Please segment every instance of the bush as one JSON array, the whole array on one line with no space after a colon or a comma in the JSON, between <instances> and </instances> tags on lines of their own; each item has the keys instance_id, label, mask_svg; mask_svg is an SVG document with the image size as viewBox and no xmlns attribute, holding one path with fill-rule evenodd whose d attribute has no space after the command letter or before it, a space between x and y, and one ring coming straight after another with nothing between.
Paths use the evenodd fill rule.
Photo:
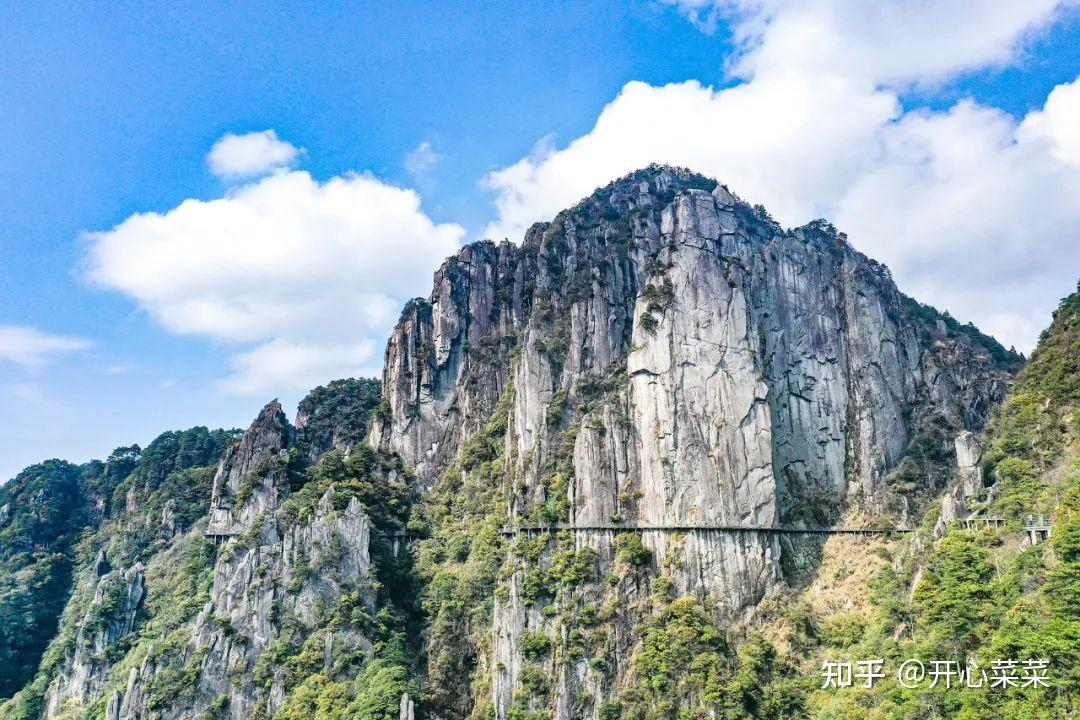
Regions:
<instances>
[{"instance_id":1,"label":"bush","mask_svg":"<svg viewBox=\"0 0 1080 720\"><path fill-rule=\"evenodd\" d=\"M534 632L526 630L523 633L520 640L520 647L522 656L531 660L535 660L545 655L550 651L551 643L548 637L542 632Z\"/></svg>"},{"instance_id":2,"label":"bush","mask_svg":"<svg viewBox=\"0 0 1080 720\"><path fill-rule=\"evenodd\" d=\"M626 532L615 535L615 541L616 559L620 562L635 568L644 568L652 563L653 552L644 546L641 535L635 532Z\"/></svg>"},{"instance_id":3,"label":"bush","mask_svg":"<svg viewBox=\"0 0 1080 720\"><path fill-rule=\"evenodd\" d=\"M833 616L822 625L818 632L818 637L824 644L840 648L845 648L853 645L861 639L866 627L866 621L859 615L855 613L841 613Z\"/></svg>"}]
</instances>

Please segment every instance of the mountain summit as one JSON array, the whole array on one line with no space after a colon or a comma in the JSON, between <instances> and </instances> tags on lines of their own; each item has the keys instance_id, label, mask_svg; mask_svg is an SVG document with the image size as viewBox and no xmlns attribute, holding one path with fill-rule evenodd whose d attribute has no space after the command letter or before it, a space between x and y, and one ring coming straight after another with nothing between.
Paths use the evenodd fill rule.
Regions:
<instances>
[{"instance_id":1,"label":"mountain summit","mask_svg":"<svg viewBox=\"0 0 1080 720\"><path fill-rule=\"evenodd\" d=\"M436 272L431 296L408 303L387 344L381 392L373 381L338 381L309 395L293 428L275 400L240 438L215 435L214 454L150 474L147 455L135 453L114 479L64 466L65 502L84 508L78 552L71 527L57 532L55 552L76 561L57 635L29 684L0 710L0 717L78 717L132 720L195 718L559 718L675 717L677 707L706 709L771 682L776 650L746 630L768 617L767 606L821 579L830 529L912 528L978 452L975 441L1023 360L992 339L900 293L886 268L859 253L824 220L789 231L715 181L680 168L653 165L611 183L548 222L532 226L521 244L485 241L465 246ZM41 470L3 489L0 535L9 545L31 528ZM35 649L9 643L0 649L36 664ZM44 626L57 623L55 606L39 608ZM30 562L2 552L14 573ZM31 597L21 585L9 597Z\"/></svg>"}]
</instances>

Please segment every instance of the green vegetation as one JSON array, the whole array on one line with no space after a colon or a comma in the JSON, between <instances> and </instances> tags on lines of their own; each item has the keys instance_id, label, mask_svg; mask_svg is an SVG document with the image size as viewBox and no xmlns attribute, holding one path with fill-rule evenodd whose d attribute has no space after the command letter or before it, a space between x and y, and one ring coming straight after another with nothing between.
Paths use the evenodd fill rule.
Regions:
<instances>
[{"instance_id":1,"label":"green vegetation","mask_svg":"<svg viewBox=\"0 0 1080 720\"><path fill-rule=\"evenodd\" d=\"M103 718L106 700L151 654L155 675L142 689L153 714L179 703L192 704L208 649L191 646L192 622L209 600L214 562L240 556L257 541L258 527L217 551L196 523L206 516L216 461L237 433L198 429L162 435L145 449L119 448L107 461L76 467L54 461L31 469L0 491L17 511L0 525L5 557L25 567L8 577L28 582L44 569L56 588L37 578L24 593L4 591L0 636L48 641L54 631L21 635L26 612L17 602L55 603L54 618L65 610L42 661L29 660L25 673L34 679L0 709L0 718L39 718L48 684L70 656L80 632L92 632L115 621L122 587L112 575L100 582L94 572L99 548L109 557L100 572L126 568L138 561L146 562L147 599L137 615L135 630L94 658L105 674L105 686L74 717ZM419 617L418 590L409 555L392 551L396 533L407 527L413 494L401 462L360 447L347 456L328 451L313 465L307 459L325 445L352 441L345 431L360 432L378 397L377 382L343 381L318 390L306 400L309 421L302 436L304 451L256 470L249 495L268 477L289 493L276 518L280 532L311 520L322 495L333 485L334 512L341 512L356 498L372 523L370 553L375 571L376 608L370 607L366 588L344 588L339 597L317 590L313 622L302 622L276 602L269 616L278 629L278 640L248 668L259 685L268 689L276 674L284 681L287 709L329 717L396 718L401 692L416 693L416 623ZM297 552L292 579L300 583L333 572L344 551L344 539L334 535L314 555ZM372 655L347 645L333 648L332 659L324 642L329 630L371 639ZM248 630L223 616L210 619L231 643L249 644ZM199 717L224 717L228 698L220 694ZM91 607L95 590L103 599ZM259 575L254 585L273 580Z\"/></svg>"},{"instance_id":2,"label":"green vegetation","mask_svg":"<svg viewBox=\"0 0 1080 720\"><path fill-rule=\"evenodd\" d=\"M144 450L136 446L116 449L105 462L93 461L80 466L53 459L26 469L0 490L0 532L0 668L0 698L9 697L34 676L47 645L56 633L61 614L69 598L77 569L93 562L99 547L108 546L110 556L129 564L163 548L167 540L157 527L137 527L120 534L107 529L111 521L125 511L128 492L136 488L142 495L141 512L160 518L166 502L170 502L177 530L184 530L205 513L213 469L205 466L215 461L235 433L198 427L185 431L163 433Z\"/></svg>"},{"instance_id":3,"label":"green vegetation","mask_svg":"<svg viewBox=\"0 0 1080 720\"><path fill-rule=\"evenodd\" d=\"M616 559L632 568L640 568L648 566L652 561L652 553L648 548L644 547L641 534L636 532L618 533L615 538Z\"/></svg>"},{"instance_id":4,"label":"green vegetation","mask_svg":"<svg viewBox=\"0 0 1080 720\"><path fill-rule=\"evenodd\" d=\"M994 660L1047 660L1050 687L976 688L903 688L889 674L871 689L811 690L808 696L809 717L825 720L984 720L1056 720L1080 713L1080 539L1080 435L1076 431L1080 396L1080 292L1063 301L1052 324L987 429L988 448L983 459L985 477L996 486L986 511L1007 518L1006 528L968 532L953 526L944 537L916 556L905 553L902 566L885 565L873 585L870 618L836 616L823 622L809 617L802 647L818 660L881 657L895 668L905 658L955 660L989 670ZM1050 541L1020 550L1022 514L1041 513L1056 516ZM936 515L930 513L923 523L924 544ZM921 564L922 573L909 602L909 589Z\"/></svg>"},{"instance_id":5,"label":"green vegetation","mask_svg":"<svg viewBox=\"0 0 1080 720\"><path fill-rule=\"evenodd\" d=\"M647 284L641 295L641 299L645 304L645 308L638 320L640 326L646 333L653 334L659 326L659 321L654 313L663 314L674 299L674 291L671 279L665 276L660 284Z\"/></svg>"},{"instance_id":6,"label":"green vegetation","mask_svg":"<svg viewBox=\"0 0 1080 720\"><path fill-rule=\"evenodd\" d=\"M286 585L272 563L254 564L251 586L282 588L267 599L274 640L262 652L219 676L230 683L247 674L261 693L281 689L280 720L394 720L403 692L418 700L420 717L492 718L491 677L513 671L494 662L492 625L496 604L516 597L526 614L509 716L515 720L548 719L557 702L575 716L617 720L793 719L838 720L1046 720L1075 717L1080 710L1080 529L1080 295L1067 299L987 431L985 509L1013 520L1006 528L931 535L936 512L926 513L913 542L877 548L881 569L870 584L870 600L826 615L805 597L743 625L706 595L679 596L665 572L675 556L656 557L637 532L614 532L613 548L600 540L592 548L571 532L537 532L506 540L498 532L511 513L546 525L569 518L576 440L607 442L628 424L625 373L583 377L555 393L541 428L543 461L522 460L538 482L524 489L507 435L512 397L508 384L485 426L464 440L454 463L420 497L400 458L374 451L359 440L370 413L389 417L375 381L346 379L315 390L300 407L305 421L289 454L269 459L245 480L233 500L243 502L272 481L286 498L271 518L218 547L201 535L216 461L236 433L200 429L164 434L146 448L119 448L108 460L78 467L53 460L26 470L0 493L0 693L14 696L0 708L0 720L40 718L46 689L84 633L109 627L121 602L116 574L98 580L97 551L108 551L101 573L145 561L148 595L133 632L94 656L105 683L71 718L102 720L107 699L147 660L157 671L143 689L154 717L179 703L200 704L201 718L226 716L229 696L206 691L204 668L222 646L253 647L253 627L219 608L205 622L221 643L211 648L191 642L194 619L210 599L214 570L260 554L261 531L302 534L332 487L332 518L357 501L370 521L373 579L349 584L334 576L350 545L340 532L320 534L318 547L293 547ZM983 689L903 688L889 675L871 689L820 690L820 661L881 657L891 669L906 657L972 660L987 668L994 658L1047 659L1052 686L996 693ZM559 375L569 352L570 315L562 305L589 296L590 269L567 265L561 246L570 231L625 234L622 187L614 185L545 231L548 248L534 260L572 285L567 298L537 298L533 311L541 321L538 349ZM896 501L915 514L948 482L955 420L916 410L908 455L885 479ZM1002 365L1015 366L1021 359L978 332L915 302L904 302L910 318L930 334L945 329ZM1021 550L1016 518L1028 512L1052 514L1056 519L1051 541ZM649 330L674 299L671 282L658 276L643 291L641 325ZM796 502L809 522L834 517L809 488ZM608 519L636 518L637 494L625 489ZM682 186L712 190L716 183L673 169ZM477 344L477 357L497 357L514 343ZM304 592L311 603L295 611L287 594ZM430 304L419 300L405 312L430 313ZM405 532L413 541L412 552L396 551ZM810 230L838 238L827 222ZM268 720L265 701L251 716Z\"/></svg>"},{"instance_id":7,"label":"green vegetation","mask_svg":"<svg viewBox=\"0 0 1080 720\"><path fill-rule=\"evenodd\" d=\"M58 620L69 593L73 564L73 548L87 516L82 497L79 468L64 462L53 460L26 469L8 484L0 488L0 507L6 508L0 516L0 666L5 669L0 675L0 697L9 697L32 677L48 642L55 632Z\"/></svg>"},{"instance_id":8,"label":"green vegetation","mask_svg":"<svg viewBox=\"0 0 1080 720\"><path fill-rule=\"evenodd\" d=\"M806 685L795 677L793 667L780 659L772 645L759 635L732 638L723 630L709 601L691 597L683 597L660 605L644 624L641 650L633 655L633 681L616 699L601 706L599 715L627 720L702 720L706 718L780 720L803 717Z\"/></svg>"},{"instance_id":9,"label":"green vegetation","mask_svg":"<svg viewBox=\"0 0 1080 720\"><path fill-rule=\"evenodd\" d=\"M359 443L367 429L367 418L381 403L381 384L378 380L361 378L336 380L313 390L302 400L298 408L298 421L302 417L304 421L298 432L297 444L301 453L312 460L335 447L353 447Z\"/></svg>"},{"instance_id":10,"label":"green vegetation","mask_svg":"<svg viewBox=\"0 0 1080 720\"><path fill-rule=\"evenodd\" d=\"M942 323L951 334L963 336L972 342L985 348L995 363L1009 370L1019 370L1025 359L1012 348L1007 350L994 338L983 333L972 323L961 324L947 312L941 312L929 305L923 304L908 296L901 294L901 300L907 312L919 325L925 337L930 337L935 333L938 323Z\"/></svg>"},{"instance_id":11,"label":"green vegetation","mask_svg":"<svg viewBox=\"0 0 1080 720\"><path fill-rule=\"evenodd\" d=\"M426 536L418 545L417 573L422 582L421 602L426 632L427 679L422 698L425 707L443 717L467 717L474 709L474 698L485 696L488 678L477 670L481 657L489 651L496 586L505 555L505 544L498 532L507 513L503 488L512 485L505 476L508 463L503 446L511 400L508 386L485 429L464 442L458 461L443 474L415 509L411 529Z\"/></svg>"}]
</instances>

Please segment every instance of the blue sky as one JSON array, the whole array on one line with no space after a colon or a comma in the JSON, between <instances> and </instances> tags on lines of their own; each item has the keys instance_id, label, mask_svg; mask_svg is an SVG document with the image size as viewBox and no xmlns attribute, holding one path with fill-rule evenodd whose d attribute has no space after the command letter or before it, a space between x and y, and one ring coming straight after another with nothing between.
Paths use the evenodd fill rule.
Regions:
<instances>
[{"instance_id":1,"label":"blue sky","mask_svg":"<svg viewBox=\"0 0 1080 720\"><path fill-rule=\"evenodd\" d=\"M720 4L687 2L230 4L21 4L0 16L0 328L0 398L0 479L53 455L81 461L171 429L199 424L242 426L273 396L293 405L306 387L342 374L379 372L384 338L402 299L427 292L432 269L459 243L490 235L519 239L521 230L631 167L653 160L679 162L718 177L792 226L822 214L847 229L857 247L889 263L903 288L1027 350L1054 302L1074 288L1080 263L1075 252L1078 101L1080 11L1053 2L949 4L881 3L881 10L847 11L826 0ZM214 171L206 157L219 138L269 130L295 157L242 176ZM271 224L251 220L249 209L280 207ZM948 34L955 27L971 27L960 42ZM138 213L157 213L145 222L124 222ZM200 301L188 322L189 298Z\"/></svg>"}]
</instances>

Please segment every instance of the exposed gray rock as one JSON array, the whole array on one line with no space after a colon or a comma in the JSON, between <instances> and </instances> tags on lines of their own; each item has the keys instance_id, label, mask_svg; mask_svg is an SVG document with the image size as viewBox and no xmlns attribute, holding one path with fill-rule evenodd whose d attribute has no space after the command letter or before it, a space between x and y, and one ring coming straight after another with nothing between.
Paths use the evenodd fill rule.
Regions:
<instances>
[{"instance_id":1,"label":"exposed gray rock","mask_svg":"<svg viewBox=\"0 0 1080 720\"><path fill-rule=\"evenodd\" d=\"M247 548L241 539L234 539L224 546L221 560L215 565L211 601L196 620L193 635L193 647L208 650L199 682L200 696L212 699L221 695L228 696L230 718L249 718L260 700L271 715L277 708L274 700L283 694L263 693L245 671L253 666L254 661L278 637L280 618L288 617L304 626L316 626L317 603L330 601L353 589L363 592L371 611L374 607L375 594L371 584L369 548L370 525L358 501L354 497L344 512L337 514L333 507L334 488L325 493L311 522L280 534L272 517L267 517L254 547ZM341 632L325 642L343 652L360 646L370 651L369 640L355 633Z\"/></svg>"},{"instance_id":2,"label":"exposed gray rock","mask_svg":"<svg viewBox=\"0 0 1080 720\"><path fill-rule=\"evenodd\" d=\"M176 504L175 499L169 499L163 506L161 516L161 526L166 532L168 537L174 536L177 532L177 528L175 512Z\"/></svg>"},{"instance_id":3,"label":"exposed gray rock","mask_svg":"<svg viewBox=\"0 0 1080 720\"><path fill-rule=\"evenodd\" d=\"M494 405L509 373L509 346L500 340L523 322L523 287L528 280L517 248L506 241L498 245L486 241L468 246L451 258L436 273L431 301L417 299L408 304L386 347L383 394L395 422L389 423L377 417L373 424L370 444L397 452L416 472L422 485L426 485L453 457L461 440L482 426L485 411Z\"/></svg>"},{"instance_id":4,"label":"exposed gray rock","mask_svg":"<svg viewBox=\"0 0 1080 720\"><path fill-rule=\"evenodd\" d=\"M68 706L82 707L104 681L111 663L105 652L134 629L137 615L145 597L144 564L137 563L126 570L109 572L97 577L92 599L80 623L73 650L63 663L50 685L46 696L45 717L51 718L63 716ZM98 557L104 561L103 553Z\"/></svg>"},{"instance_id":5,"label":"exposed gray rock","mask_svg":"<svg viewBox=\"0 0 1080 720\"><path fill-rule=\"evenodd\" d=\"M415 714L414 703L407 693L403 693L401 697L399 711L399 720L414 720Z\"/></svg>"},{"instance_id":6,"label":"exposed gray rock","mask_svg":"<svg viewBox=\"0 0 1080 720\"><path fill-rule=\"evenodd\" d=\"M251 426L237 443L228 449L219 464L214 480L210 509L210 521L205 534L213 536L228 536L243 532L264 513L277 507L280 501L288 458L286 450L295 434L294 428L289 424L280 404L275 400L265 406Z\"/></svg>"},{"instance_id":7,"label":"exposed gray rock","mask_svg":"<svg viewBox=\"0 0 1080 720\"><path fill-rule=\"evenodd\" d=\"M224 697L227 718L248 718L260 712L272 716L285 697L283 668L273 668L274 676L269 688L257 683L252 673L256 659L278 639L283 620L309 627L316 626L319 602L332 602L347 592L359 591L370 612L375 610L375 594L369 553L370 523L355 497L341 513L334 510L334 488L330 488L319 502L315 516L307 523L280 533L272 516L266 516L259 531L251 536L253 546L247 546L243 537L226 541L215 567L210 601L195 620L186 656L202 658L193 701L156 710L147 707L147 690L156 673L151 651L139 671L131 670L126 691L109 700L107 720L147 720L160 711L167 718L192 718ZM344 630L324 637L325 664L330 665L335 653L374 652L369 639L354 631Z\"/></svg>"},{"instance_id":8,"label":"exposed gray rock","mask_svg":"<svg viewBox=\"0 0 1080 720\"><path fill-rule=\"evenodd\" d=\"M48 687L48 717L100 700L107 720L185 720L211 712L229 720L273 716L288 696L285 669L271 665L256 682L255 662L289 631L310 640L305 658L331 677L337 660L373 653L372 642L359 631L319 622L320 609L354 591L370 612L377 607L369 519L356 498L346 504L331 486L313 508L281 507L299 476L289 462L313 462L330 450L352 453L364 433L373 449L401 457L422 493L459 458L464 443L499 412L507 524L563 522L572 526L638 526L646 553L632 568L620 557L614 529L569 530L540 553L539 567L550 567L557 551L581 552L589 559L588 578L568 591L582 607L609 607L599 665L581 657L545 660L554 718L597 717L599 707L626 685L656 579L664 576L674 594L702 597L729 623L751 617L762 599L814 572L818 541L766 533L761 529L828 527L849 511L902 525L943 488L904 465L920 437L955 460L957 482L942 508L942 519L958 517L982 486L975 435L1004 391L1007 375L984 339L900 294L885 268L855 251L834 228L820 221L789 231L715 182L676 168L653 167L614 182L554 219L531 228L522 244L480 242L465 247L436 271L432 294L407 305L387 345L381 405L365 432L343 414L318 415L314 400L298 412L299 436L274 400L224 455L214 478L206 533L216 549L210 600L163 657L150 649L126 677L110 676L106 651L134 629L146 591L142 565L113 571L103 550L84 582L90 601L71 652ZM563 622L526 599L527 566L501 572L490 645L478 648L475 669L499 720L507 719L522 684L522 637L528 631L566 640ZM152 505L133 486L125 496L131 524L164 543L180 538L175 504ZM195 681L184 701L149 707L157 681L181 668ZM401 720L434 716L405 693L396 707ZM392 553L406 551L396 535Z\"/></svg>"},{"instance_id":9,"label":"exposed gray rock","mask_svg":"<svg viewBox=\"0 0 1080 720\"><path fill-rule=\"evenodd\" d=\"M982 450L974 433L964 430L957 435L954 442L957 464L957 481L943 496L941 504L941 512L934 529L935 538L943 536L950 524L968 517L971 503L979 494L982 489L982 470L980 462Z\"/></svg>"},{"instance_id":10,"label":"exposed gray rock","mask_svg":"<svg viewBox=\"0 0 1080 720\"><path fill-rule=\"evenodd\" d=\"M956 436L955 443L959 483L967 497L975 497L982 488L982 468L980 462L982 455L982 449L975 435L968 431L963 431Z\"/></svg>"},{"instance_id":11,"label":"exposed gray rock","mask_svg":"<svg viewBox=\"0 0 1080 720\"><path fill-rule=\"evenodd\" d=\"M787 231L719 185L675 168L651 168L615 182L548 223L532 227L521 247L487 242L467 246L437 272L431 298L410 303L388 343L383 384L391 418L375 421L371 444L400 454L426 487L451 463L465 438L484 426L508 384L512 396L506 455L520 492L508 492L512 523L551 506L553 468L570 461L566 522L595 525L618 521L649 527L680 525L826 527L853 507L899 526L941 487L893 487L887 482L925 418L937 418L954 433L979 430L1009 377L975 337L952 331L941 317L927 321L923 309L898 291L887 269L858 253L826 222ZM642 537L678 593L708 593L728 617L742 617L782 581L813 570L814 542L757 534L691 533L681 538L657 529ZM519 598L519 572L510 578L506 601L497 601L492 656L492 697L499 718L505 718L520 678L520 634L548 622ZM622 670L612 669L593 687L584 660L553 671L557 698L588 692L598 704L617 687ZM574 542L597 550L600 578L613 567L612 533L581 533ZM587 600L601 600L607 589L582 588ZM555 717L571 718L570 705L562 704Z\"/></svg>"}]
</instances>

